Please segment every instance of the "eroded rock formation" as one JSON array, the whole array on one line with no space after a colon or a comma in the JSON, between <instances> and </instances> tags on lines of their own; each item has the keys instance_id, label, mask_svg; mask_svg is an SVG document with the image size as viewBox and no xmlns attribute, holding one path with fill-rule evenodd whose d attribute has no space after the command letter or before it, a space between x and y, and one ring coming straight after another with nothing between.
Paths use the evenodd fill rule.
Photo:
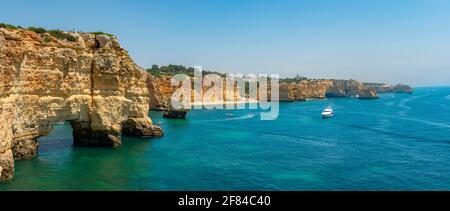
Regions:
<instances>
[{"instance_id":1,"label":"eroded rock formation","mask_svg":"<svg viewBox=\"0 0 450 211\"><path fill-rule=\"evenodd\" d=\"M87 146L108 146L115 147L121 144L120 136L122 131L127 135L148 136L153 137L162 135L161 129L152 125L152 121L148 118L149 100L147 85L147 74L131 60L127 52L119 44L116 38L107 36L82 33L69 33L77 40L71 41L54 37L47 33L40 34L25 30L13 30L1 28L0 35L0 180L10 179L13 175L14 169L14 159L28 159L36 155L38 146L37 139L50 133L54 124L63 121L70 121L73 129L73 135L75 144Z\"/></svg>"},{"instance_id":2,"label":"eroded rock formation","mask_svg":"<svg viewBox=\"0 0 450 211\"><path fill-rule=\"evenodd\" d=\"M282 102L292 102L296 101L296 99L294 93L294 87L296 87L289 84L280 84L279 87L279 101Z\"/></svg>"},{"instance_id":3,"label":"eroded rock formation","mask_svg":"<svg viewBox=\"0 0 450 211\"><path fill-rule=\"evenodd\" d=\"M343 98L356 97L360 99L376 99L378 98L377 94L375 90L365 86L362 83L355 80L312 80L302 80L297 83L280 84L280 101L303 101L307 99L339 98Z\"/></svg>"},{"instance_id":4,"label":"eroded rock formation","mask_svg":"<svg viewBox=\"0 0 450 211\"><path fill-rule=\"evenodd\" d=\"M402 84L399 84L393 87L393 92L396 93L402 93L411 94L413 93L413 89L410 86Z\"/></svg>"},{"instance_id":5,"label":"eroded rock formation","mask_svg":"<svg viewBox=\"0 0 450 211\"><path fill-rule=\"evenodd\" d=\"M174 86L171 86L171 82L172 76L162 76L156 77L149 74L149 77L147 82L149 91L150 101L150 107L154 110L165 111L163 117L167 118L180 119L184 119L187 113L190 109L174 109L171 103L171 99L176 91L182 87L182 83L178 87ZM191 90L186 92L186 94L190 95L190 102L189 102L182 107L188 107L190 108L192 103L222 103L223 101L232 102L239 102L245 100L245 98L241 97L237 84L235 84L234 89L226 89L226 82L222 85L221 89L223 89L222 96L215 96L214 94L206 97L206 93L212 88L212 86L204 85L202 88L202 93L197 92L195 89L193 80L191 77Z\"/></svg>"},{"instance_id":6,"label":"eroded rock formation","mask_svg":"<svg viewBox=\"0 0 450 211\"><path fill-rule=\"evenodd\" d=\"M413 92L413 88L410 87L410 86L402 84L395 85L395 86L387 84L377 83L365 83L364 85L373 89L378 93L403 93L412 94Z\"/></svg>"}]
</instances>

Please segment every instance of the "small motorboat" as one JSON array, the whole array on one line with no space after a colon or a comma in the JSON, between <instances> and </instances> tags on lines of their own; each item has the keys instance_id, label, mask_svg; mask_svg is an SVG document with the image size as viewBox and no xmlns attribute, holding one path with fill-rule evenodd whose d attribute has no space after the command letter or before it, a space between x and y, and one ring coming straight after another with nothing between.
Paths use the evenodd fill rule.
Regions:
<instances>
[{"instance_id":1,"label":"small motorboat","mask_svg":"<svg viewBox=\"0 0 450 211\"><path fill-rule=\"evenodd\" d=\"M253 118L255 115L252 113L251 112L248 116L251 118Z\"/></svg>"},{"instance_id":2,"label":"small motorboat","mask_svg":"<svg viewBox=\"0 0 450 211\"><path fill-rule=\"evenodd\" d=\"M227 113L226 116L229 117L233 117L234 115L230 113Z\"/></svg>"},{"instance_id":3,"label":"small motorboat","mask_svg":"<svg viewBox=\"0 0 450 211\"><path fill-rule=\"evenodd\" d=\"M327 107L322 113L322 118L325 119L334 117L334 112L332 107Z\"/></svg>"}]
</instances>

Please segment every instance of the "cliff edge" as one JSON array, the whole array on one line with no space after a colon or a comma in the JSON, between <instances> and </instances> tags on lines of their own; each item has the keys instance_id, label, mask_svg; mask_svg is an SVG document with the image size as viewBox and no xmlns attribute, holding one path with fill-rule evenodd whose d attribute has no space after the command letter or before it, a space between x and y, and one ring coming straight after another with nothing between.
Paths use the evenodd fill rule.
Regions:
<instances>
[{"instance_id":1,"label":"cliff edge","mask_svg":"<svg viewBox=\"0 0 450 211\"><path fill-rule=\"evenodd\" d=\"M121 134L135 136L157 137L163 135L161 128L154 126L148 117L149 103L149 96L147 86L147 74L135 64L126 51L120 45L116 37L101 34L35 31L29 30L0 28L0 87L0 180L6 180L12 178L14 173L14 160L29 159L36 155L38 144L37 139L50 133L54 124L63 121L69 121L73 129L74 141L76 145L91 146L103 146L116 147L121 145Z\"/></svg>"}]
</instances>

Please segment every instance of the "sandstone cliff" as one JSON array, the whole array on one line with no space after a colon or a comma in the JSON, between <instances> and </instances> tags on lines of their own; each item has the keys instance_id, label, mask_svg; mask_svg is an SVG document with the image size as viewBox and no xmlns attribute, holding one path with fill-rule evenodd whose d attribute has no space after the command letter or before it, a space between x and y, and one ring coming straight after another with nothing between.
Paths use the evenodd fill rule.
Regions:
<instances>
[{"instance_id":1,"label":"sandstone cliff","mask_svg":"<svg viewBox=\"0 0 450 211\"><path fill-rule=\"evenodd\" d=\"M171 78L169 77L157 77L153 76L150 74L148 74L148 78L147 83L149 92L150 102L150 108L154 110L164 111L170 109L171 105L170 104L170 99L174 92L175 92L176 88L171 86Z\"/></svg>"},{"instance_id":2,"label":"sandstone cliff","mask_svg":"<svg viewBox=\"0 0 450 211\"><path fill-rule=\"evenodd\" d=\"M378 93L403 93L412 94L413 92L413 88L409 87L411 86L401 84L395 85L395 86L387 84L371 83L365 83L367 84L363 84L367 87L369 87L373 89Z\"/></svg>"},{"instance_id":3,"label":"sandstone cliff","mask_svg":"<svg viewBox=\"0 0 450 211\"><path fill-rule=\"evenodd\" d=\"M280 84L279 87L279 101L282 102L292 102L296 101L295 94L294 94L296 86L294 86L290 84ZM270 99L269 96L268 99Z\"/></svg>"},{"instance_id":4,"label":"sandstone cliff","mask_svg":"<svg viewBox=\"0 0 450 211\"><path fill-rule=\"evenodd\" d=\"M166 111L164 116L168 118L184 118L186 114L189 110L186 109L181 111L177 111L173 109L171 103L171 99L174 93L177 89L181 88L181 85L178 87L171 86L171 82L172 76L161 76L157 77L150 74L147 82L149 91L150 101L150 108L154 110L159 110ZM202 87L202 94L201 94L194 90L194 83L192 78L191 83L191 99L190 103L222 103L223 101L227 101L236 102L244 100L240 95L237 84L236 83L233 90L223 88L222 96L217 96L213 95L208 97L205 96L205 93L213 87L207 86ZM197 99L195 97L200 95L202 96ZM225 81L222 87L226 86Z\"/></svg>"},{"instance_id":5,"label":"sandstone cliff","mask_svg":"<svg viewBox=\"0 0 450 211\"><path fill-rule=\"evenodd\" d=\"M56 37L48 33L40 33L19 29L10 29L0 28L0 180L10 179L13 175L14 169L14 159L29 159L35 155L38 147L37 139L50 133L54 124L61 121L70 121L73 129L74 144L90 146L117 146L121 145L120 134L127 135L154 137L163 135L161 129L153 125L148 117L149 103L147 84L147 74L132 61L128 54L119 44L116 38L107 36L82 33L61 33L65 35L70 35L71 39Z\"/></svg>"},{"instance_id":6,"label":"sandstone cliff","mask_svg":"<svg viewBox=\"0 0 450 211\"><path fill-rule=\"evenodd\" d=\"M413 93L413 89L409 86L407 85L399 84L393 87L393 92L396 93L402 93L411 94Z\"/></svg>"},{"instance_id":7,"label":"sandstone cliff","mask_svg":"<svg viewBox=\"0 0 450 211\"><path fill-rule=\"evenodd\" d=\"M293 82L288 84L284 83L280 83L280 101L303 101L307 99L339 98L357 97L361 99L376 99L378 98L376 90L370 88L363 85L362 83L355 80L315 80L311 79L309 80L302 80L297 83Z\"/></svg>"}]
</instances>

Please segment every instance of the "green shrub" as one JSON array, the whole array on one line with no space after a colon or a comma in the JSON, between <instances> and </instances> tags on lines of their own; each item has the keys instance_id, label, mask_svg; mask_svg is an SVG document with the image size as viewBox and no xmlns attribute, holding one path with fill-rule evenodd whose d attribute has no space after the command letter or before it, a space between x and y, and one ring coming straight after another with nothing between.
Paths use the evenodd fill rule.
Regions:
<instances>
[{"instance_id":1,"label":"green shrub","mask_svg":"<svg viewBox=\"0 0 450 211\"><path fill-rule=\"evenodd\" d=\"M49 34L56 38L63 40L65 39L69 41L73 42L77 40L76 37L73 36L67 33L60 30L51 30L47 32L49 33Z\"/></svg>"},{"instance_id":2,"label":"green shrub","mask_svg":"<svg viewBox=\"0 0 450 211\"><path fill-rule=\"evenodd\" d=\"M28 27L28 30L41 34L43 34L47 32L47 30L43 28L39 27Z\"/></svg>"},{"instance_id":3,"label":"green shrub","mask_svg":"<svg viewBox=\"0 0 450 211\"><path fill-rule=\"evenodd\" d=\"M105 35L109 37L114 37L114 35L112 34L107 33L103 32L99 32L101 31L97 32L92 32L89 34L100 35Z\"/></svg>"},{"instance_id":4,"label":"green shrub","mask_svg":"<svg viewBox=\"0 0 450 211\"><path fill-rule=\"evenodd\" d=\"M18 27L13 25L2 23L0 23L0 28L13 29L18 29Z\"/></svg>"},{"instance_id":5,"label":"green shrub","mask_svg":"<svg viewBox=\"0 0 450 211\"><path fill-rule=\"evenodd\" d=\"M51 39L47 37L44 38L44 43L50 43L51 41Z\"/></svg>"},{"instance_id":6,"label":"green shrub","mask_svg":"<svg viewBox=\"0 0 450 211\"><path fill-rule=\"evenodd\" d=\"M151 69L147 69L147 72L151 73L152 75L159 76L165 75L172 76L178 74L184 74L193 77L196 70L192 67L186 67L182 65L173 65L163 66L153 65ZM226 74L221 73L213 71L203 70L203 74L205 75L210 74L216 74L222 76L223 78Z\"/></svg>"}]
</instances>

